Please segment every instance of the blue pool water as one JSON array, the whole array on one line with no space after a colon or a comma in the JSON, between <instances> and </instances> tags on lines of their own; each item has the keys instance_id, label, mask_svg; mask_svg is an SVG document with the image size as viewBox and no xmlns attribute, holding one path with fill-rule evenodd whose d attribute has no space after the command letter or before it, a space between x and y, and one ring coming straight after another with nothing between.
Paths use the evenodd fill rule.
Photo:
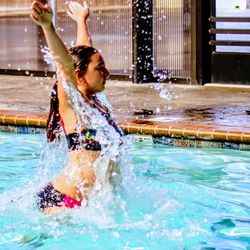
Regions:
<instances>
[{"instance_id":1,"label":"blue pool water","mask_svg":"<svg viewBox=\"0 0 250 250\"><path fill-rule=\"evenodd\" d=\"M155 145L149 140L140 141L135 140L131 149L131 162L128 161L128 169L133 169L133 173L129 171L121 177L127 180L127 187L116 187L109 205L105 207L92 207L70 210L51 217L47 217L35 209L33 194L39 184L39 168L44 138L43 135L0 133L0 249L25 249L72 250L93 249L156 250L161 249L174 250L183 249L187 250L200 249L204 250L221 249L250 249L250 152L212 149L186 149Z\"/></svg>"}]
</instances>

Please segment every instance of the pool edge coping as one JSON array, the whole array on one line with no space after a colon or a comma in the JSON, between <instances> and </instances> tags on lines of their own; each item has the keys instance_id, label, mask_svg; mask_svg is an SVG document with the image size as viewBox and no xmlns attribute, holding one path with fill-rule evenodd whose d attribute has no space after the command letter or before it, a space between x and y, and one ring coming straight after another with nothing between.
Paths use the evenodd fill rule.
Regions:
<instances>
[{"instance_id":1,"label":"pool edge coping","mask_svg":"<svg viewBox=\"0 0 250 250\"><path fill-rule=\"evenodd\" d=\"M224 125L208 124L189 122L175 121L177 122L163 122L155 121L144 119L122 118L117 118L118 123L121 126L125 133L134 134L142 134L155 136L174 137L188 139L194 139L210 141L239 142L237 143L250 143L250 127L242 126L232 126ZM0 125L24 126L31 127L45 128L48 114L47 113L29 112L22 111L4 110L0 110Z\"/></svg>"}]
</instances>

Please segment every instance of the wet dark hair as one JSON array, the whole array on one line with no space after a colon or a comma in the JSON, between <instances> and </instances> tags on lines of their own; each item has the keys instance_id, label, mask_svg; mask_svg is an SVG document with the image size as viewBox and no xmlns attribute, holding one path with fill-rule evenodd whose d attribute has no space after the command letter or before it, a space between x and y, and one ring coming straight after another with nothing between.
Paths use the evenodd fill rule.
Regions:
<instances>
[{"instance_id":1,"label":"wet dark hair","mask_svg":"<svg viewBox=\"0 0 250 250\"><path fill-rule=\"evenodd\" d=\"M59 102L57 92L57 82L56 82L53 87L51 94L50 110L46 126L46 133L48 141L51 142L55 140L56 139L60 139L60 133L62 125L61 122L59 111ZM91 58L97 51L95 48L83 45L79 46L76 46L69 49L69 52L73 59L74 65L75 68L80 70L78 74L80 74L80 77L84 75L91 60Z\"/></svg>"},{"instance_id":2,"label":"wet dark hair","mask_svg":"<svg viewBox=\"0 0 250 250\"><path fill-rule=\"evenodd\" d=\"M91 58L97 51L95 48L83 45L82 46L78 46L70 48L69 51L73 59L74 65L74 66L77 70L77 67L80 71L81 77L85 73L89 63L90 63L91 59Z\"/></svg>"},{"instance_id":3,"label":"wet dark hair","mask_svg":"<svg viewBox=\"0 0 250 250\"><path fill-rule=\"evenodd\" d=\"M55 140L53 139L59 139L60 135L61 125L59 111L59 103L57 93L57 82L56 82L53 87L52 91L51 91L50 110L49 115L47 120L46 129L46 133L48 141L51 142Z\"/></svg>"}]
</instances>

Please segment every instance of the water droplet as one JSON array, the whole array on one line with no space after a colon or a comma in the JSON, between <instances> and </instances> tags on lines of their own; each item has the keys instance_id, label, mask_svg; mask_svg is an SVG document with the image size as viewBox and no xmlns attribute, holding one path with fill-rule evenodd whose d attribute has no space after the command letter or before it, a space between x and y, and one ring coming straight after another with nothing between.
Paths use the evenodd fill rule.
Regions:
<instances>
[{"instance_id":1,"label":"water droplet","mask_svg":"<svg viewBox=\"0 0 250 250\"><path fill-rule=\"evenodd\" d=\"M73 47L75 46L75 41L73 40L70 41L70 46Z\"/></svg>"},{"instance_id":2,"label":"water droplet","mask_svg":"<svg viewBox=\"0 0 250 250\"><path fill-rule=\"evenodd\" d=\"M160 112L160 108L158 106L155 111L158 115Z\"/></svg>"},{"instance_id":3,"label":"water droplet","mask_svg":"<svg viewBox=\"0 0 250 250\"><path fill-rule=\"evenodd\" d=\"M112 234L114 238L118 238L116 239L120 238L120 234L117 232L113 232Z\"/></svg>"},{"instance_id":4,"label":"water droplet","mask_svg":"<svg viewBox=\"0 0 250 250\"><path fill-rule=\"evenodd\" d=\"M57 31L62 32L64 31L64 28L59 27L58 26Z\"/></svg>"}]
</instances>

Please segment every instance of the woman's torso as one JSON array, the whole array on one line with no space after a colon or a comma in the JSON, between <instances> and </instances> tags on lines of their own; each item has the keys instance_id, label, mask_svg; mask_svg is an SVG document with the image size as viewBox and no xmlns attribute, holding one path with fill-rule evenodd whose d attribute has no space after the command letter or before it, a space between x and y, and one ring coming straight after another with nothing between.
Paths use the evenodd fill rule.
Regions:
<instances>
[{"instance_id":1,"label":"woman's torso","mask_svg":"<svg viewBox=\"0 0 250 250\"><path fill-rule=\"evenodd\" d=\"M100 154L100 150L87 150L83 147L81 147L76 150L69 150L68 156L69 160L68 164L64 172L53 180L53 186L59 191L73 198L77 199L82 200L83 196L88 196L89 191L87 190L93 186L96 178L93 166L94 161L98 158ZM59 112L62 126L66 137L70 137L72 134L76 133L76 129L77 119L75 111L69 101L67 95L64 90L61 83L58 81L57 91L59 103ZM82 130L86 129L82 123ZM82 191L86 189L86 193Z\"/></svg>"}]
</instances>

